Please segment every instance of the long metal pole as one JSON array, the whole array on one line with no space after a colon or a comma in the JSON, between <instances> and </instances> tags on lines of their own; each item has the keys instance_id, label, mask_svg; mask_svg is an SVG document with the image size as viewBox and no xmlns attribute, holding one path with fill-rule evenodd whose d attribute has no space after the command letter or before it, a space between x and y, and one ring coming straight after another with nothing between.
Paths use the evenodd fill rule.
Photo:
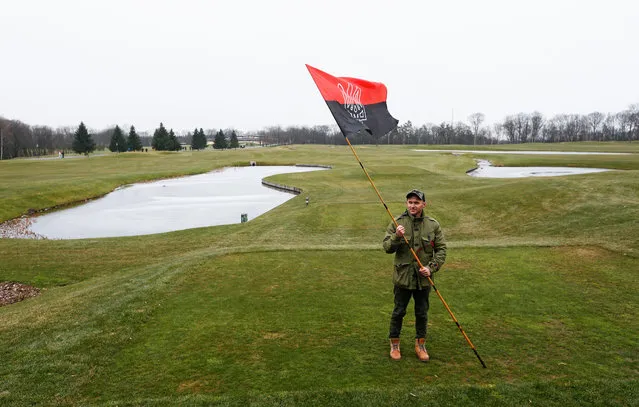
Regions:
<instances>
[{"instance_id":1,"label":"long metal pole","mask_svg":"<svg viewBox=\"0 0 639 407\"><path fill-rule=\"evenodd\" d=\"M427 278L430 284L443 304L458 328L484 369L486 365L480 356L477 350L448 305L439 291L434 284L433 280L428 276ZM345 138L352 152L376 193L381 202L395 225L395 227L399 226L397 222L384 201L379 191L356 153L349 139L345 135ZM415 251L412 248L405 234L403 237L405 242L409 247L411 253L417 262L420 268L424 267Z\"/></svg>"},{"instance_id":2,"label":"long metal pole","mask_svg":"<svg viewBox=\"0 0 639 407\"><path fill-rule=\"evenodd\" d=\"M3 138L4 140L3 133L3 128L0 128L0 160L4 159L3 158Z\"/></svg>"}]
</instances>

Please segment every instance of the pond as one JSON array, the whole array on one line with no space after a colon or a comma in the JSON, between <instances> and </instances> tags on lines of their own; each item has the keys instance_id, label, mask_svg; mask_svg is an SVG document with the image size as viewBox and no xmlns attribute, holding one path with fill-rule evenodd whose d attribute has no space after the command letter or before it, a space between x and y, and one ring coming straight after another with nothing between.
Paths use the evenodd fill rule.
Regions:
<instances>
[{"instance_id":1,"label":"pond","mask_svg":"<svg viewBox=\"0 0 639 407\"><path fill-rule=\"evenodd\" d=\"M470 153L475 154L511 154L534 155L630 155L633 153L609 152L582 152L560 151L526 151L504 150L505 151L496 150L439 150L417 149L413 151L424 152L436 152L440 153L444 152L456 154Z\"/></svg>"},{"instance_id":2,"label":"pond","mask_svg":"<svg viewBox=\"0 0 639 407\"><path fill-rule=\"evenodd\" d=\"M498 178L517 178L530 177L553 176L561 176L594 173L609 171L609 169L595 168L555 167L493 167L489 161L477 159L478 167L467 172L468 175L475 177ZM553 151L521 151L473 150L434 150L418 149L414 151L423 152L451 153L454 155L459 155L467 153L478 154L516 154L531 155L535 154L544 155L628 155L632 153L585 152Z\"/></svg>"},{"instance_id":3,"label":"pond","mask_svg":"<svg viewBox=\"0 0 639 407\"><path fill-rule=\"evenodd\" d=\"M486 160L477 160L477 168L467 172L467 174L474 177L497 178L518 178L529 177L552 176L560 176L582 174L610 171L609 169L593 168L559 167L493 167L490 162Z\"/></svg>"},{"instance_id":4,"label":"pond","mask_svg":"<svg viewBox=\"0 0 639 407\"><path fill-rule=\"evenodd\" d=\"M91 201L86 204L34 218L30 228L33 233L51 239L73 239L143 235L210 226L240 223L244 213L249 221L293 198L296 195L263 186L262 179L271 175L315 171L325 168L297 166L251 166L226 168L221 170L198 175L123 186L101 198Z\"/></svg>"}]
</instances>

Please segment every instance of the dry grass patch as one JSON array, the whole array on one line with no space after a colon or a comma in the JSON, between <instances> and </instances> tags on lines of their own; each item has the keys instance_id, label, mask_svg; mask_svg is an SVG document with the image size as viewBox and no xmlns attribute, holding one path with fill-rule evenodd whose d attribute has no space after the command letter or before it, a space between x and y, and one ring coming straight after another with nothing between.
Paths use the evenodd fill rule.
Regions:
<instances>
[{"instance_id":1,"label":"dry grass patch","mask_svg":"<svg viewBox=\"0 0 639 407\"><path fill-rule=\"evenodd\" d=\"M444 266L445 269L452 270L467 270L472 268L474 266L468 261L454 260L452 261L447 261Z\"/></svg>"},{"instance_id":2,"label":"dry grass patch","mask_svg":"<svg viewBox=\"0 0 639 407\"><path fill-rule=\"evenodd\" d=\"M605 249L600 247L590 246L563 246L552 249L556 252L567 258L568 261L573 261L577 258L583 260L591 261L602 260L612 257L611 252Z\"/></svg>"},{"instance_id":3,"label":"dry grass patch","mask_svg":"<svg viewBox=\"0 0 639 407\"><path fill-rule=\"evenodd\" d=\"M268 332L263 335L262 338L267 340L280 339L284 338L286 335L283 333L272 332Z\"/></svg>"}]
</instances>

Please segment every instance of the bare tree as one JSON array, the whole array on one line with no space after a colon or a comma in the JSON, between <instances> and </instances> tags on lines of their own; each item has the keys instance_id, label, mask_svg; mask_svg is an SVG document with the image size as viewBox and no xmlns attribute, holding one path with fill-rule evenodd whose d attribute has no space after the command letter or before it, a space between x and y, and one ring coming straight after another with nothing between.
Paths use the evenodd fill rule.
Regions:
<instances>
[{"instance_id":1,"label":"bare tree","mask_svg":"<svg viewBox=\"0 0 639 407\"><path fill-rule=\"evenodd\" d=\"M407 140L409 145L410 144L414 143L413 142L415 131L413 127L412 123L410 120L398 126L397 130L399 134L402 141L402 144L407 144Z\"/></svg>"},{"instance_id":2,"label":"bare tree","mask_svg":"<svg viewBox=\"0 0 639 407\"><path fill-rule=\"evenodd\" d=\"M590 131L590 135L589 140L596 140L598 132L600 135L600 127L605 117L603 113L599 112L593 112L587 115L587 119ZM601 142L601 137L599 137L599 138Z\"/></svg>"},{"instance_id":3,"label":"bare tree","mask_svg":"<svg viewBox=\"0 0 639 407\"><path fill-rule=\"evenodd\" d=\"M453 129L453 144L464 144L468 145L472 142L473 138L473 134L471 128L465 123L460 121L456 123Z\"/></svg>"},{"instance_id":4,"label":"bare tree","mask_svg":"<svg viewBox=\"0 0 639 407\"><path fill-rule=\"evenodd\" d=\"M469 116L468 119L470 123L473 134L473 145L476 145L476 142L479 131L481 125L484 121L486 116L482 113L477 112L479 113L474 113Z\"/></svg>"},{"instance_id":5,"label":"bare tree","mask_svg":"<svg viewBox=\"0 0 639 407\"><path fill-rule=\"evenodd\" d=\"M560 140L561 136L561 124L559 119L555 116L546 123L543 130L543 140L547 142L556 142Z\"/></svg>"},{"instance_id":6,"label":"bare tree","mask_svg":"<svg viewBox=\"0 0 639 407\"><path fill-rule=\"evenodd\" d=\"M531 129L531 122L530 115L525 113L518 113L515 117L515 126L517 138L517 143L524 143L528 142L529 137Z\"/></svg>"},{"instance_id":7,"label":"bare tree","mask_svg":"<svg viewBox=\"0 0 639 407\"><path fill-rule=\"evenodd\" d=\"M512 116L507 116L504 120L503 125L502 127L504 131L508 141L513 145L516 141L516 129L515 118Z\"/></svg>"},{"instance_id":8,"label":"bare tree","mask_svg":"<svg viewBox=\"0 0 639 407\"><path fill-rule=\"evenodd\" d=\"M608 113L605 118L603 123L602 130L602 141L609 140L615 140L617 137L617 116L614 114Z\"/></svg>"},{"instance_id":9,"label":"bare tree","mask_svg":"<svg viewBox=\"0 0 639 407\"><path fill-rule=\"evenodd\" d=\"M495 139L497 143L498 144L499 144L504 132L504 128L503 124L499 123L494 123L493 126L493 130Z\"/></svg>"},{"instance_id":10,"label":"bare tree","mask_svg":"<svg viewBox=\"0 0 639 407\"><path fill-rule=\"evenodd\" d=\"M531 142L535 142L538 140L543 128L544 122L543 115L539 112L535 111L530 117L531 123L531 130L530 134Z\"/></svg>"},{"instance_id":11,"label":"bare tree","mask_svg":"<svg viewBox=\"0 0 639 407\"><path fill-rule=\"evenodd\" d=\"M626 116L629 124L629 133L628 140L639 140L639 104L631 104L626 112Z\"/></svg>"}]
</instances>

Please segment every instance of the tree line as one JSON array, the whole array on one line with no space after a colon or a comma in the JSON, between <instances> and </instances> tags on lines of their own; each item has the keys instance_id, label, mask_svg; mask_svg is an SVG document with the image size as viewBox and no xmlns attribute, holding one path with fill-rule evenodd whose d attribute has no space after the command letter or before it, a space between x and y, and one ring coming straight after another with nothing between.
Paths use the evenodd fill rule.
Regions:
<instances>
[{"instance_id":1,"label":"tree line","mask_svg":"<svg viewBox=\"0 0 639 407\"><path fill-rule=\"evenodd\" d=\"M249 139L264 145L293 144L346 144L337 126L293 126L287 127L271 126L255 132L242 133L234 129L222 130L195 128L193 132L177 134L171 129L167 130L161 122L151 137L145 132L138 133L132 125L126 137L119 125L91 133L82 122L78 128L62 127L56 129L46 126L31 126L16 120L10 120L0 117L0 151L2 159L48 155L61 151L74 151L85 154L104 147L116 152L137 151L150 147L162 151L179 151L187 146L196 150L208 148L210 143L214 149L239 148L239 138ZM615 113L559 114L547 119L540 112L522 113L507 116L501 121L487 126L484 113L473 113L464 121L416 126L409 120L400 124L397 128L385 136L374 138L366 134L360 134L349 137L352 144L451 144L474 145L539 142L600 141L639 141L639 104L633 104L623 111Z\"/></svg>"},{"instance_id":2,"label":"tree line","mask_svg":"<svg viewBox=\"0 0 639 407\"><path fill-rule=\"evenodd\" d=\"M459 144L463 145L512 144L535 142L545 143L579 141L639 141L639 104L634 104L622 112L604 114L597 111L586 115L572 114L559 114L547 119L539 112L517 114L506 116L503 121L485 126L485 115L481 113L474 113L467 117L467 121L448 122L415 126L410 120L401 124L394 130L385 136L374 138L366 134L348 136L352 144ZM346 144L344 138L336 126L294 127L285 128L274 126L257 132L261 141L266 144Z\"/></svg>"},{"instance_id":3,"label":"tree line","mask_svg":"<svg viewBox=\"0 0 639 407\"><path fill-rule=\"evenodd\" d=\"M150 148L160 151L178 151L184 149L188 146L196 151L209 147L209 140L215 140L213 148L217 149L234 148L240 147L236 130L231 129L226 131L231 134L228 141L223 129L216 132L210 129L207 136L202 128L177 136L172 129L167 131L162 122L154 132L152 136L137 132L134 126L130 126L130 130L126 135L119 125L99 131L90 132L83 121L76 129L68 127L61 127L56 129L46 126L30 126L19 121L0 118L0 158L5 159L20 157L35 157L68 152L72 151L81 154L90 154L97 149L101 150L106 148L113 152L140 151Z\"/></svg>"}]
</instances>

